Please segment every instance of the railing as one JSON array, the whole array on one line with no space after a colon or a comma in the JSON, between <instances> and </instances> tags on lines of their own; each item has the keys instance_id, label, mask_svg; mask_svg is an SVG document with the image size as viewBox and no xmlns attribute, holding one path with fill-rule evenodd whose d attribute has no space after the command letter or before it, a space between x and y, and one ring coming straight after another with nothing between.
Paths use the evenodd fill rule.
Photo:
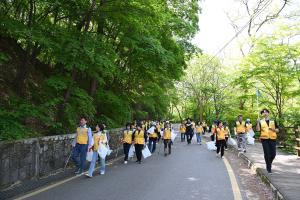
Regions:
<instances>
[{"instance_id":1,"label":"railing","mask_svg":"<svg viewBox=\"0 0 300 200\"><path fill-rule=\"evenodd\" d=\"M293 153L291 152L296 153L300 158L300 142L299 131L299 127L285 127L280 131L283 131L284 135L284 138L280 138L281 142L278 142L282 145L278 147L280 147L287 151Z\"/></svg>"},{"instance_id":2,"label":"railing","mask_svg":"<svg viewBox=\"0 0 300 200\"><path fill-rule=\"evenodd\" d=\"M295 135L296 139L295 137L296 142L296 146L294 147L297 151L297 154L300 158L300 144L299 131L299 127L295 129Z\"/></svg>"}]
</instances>

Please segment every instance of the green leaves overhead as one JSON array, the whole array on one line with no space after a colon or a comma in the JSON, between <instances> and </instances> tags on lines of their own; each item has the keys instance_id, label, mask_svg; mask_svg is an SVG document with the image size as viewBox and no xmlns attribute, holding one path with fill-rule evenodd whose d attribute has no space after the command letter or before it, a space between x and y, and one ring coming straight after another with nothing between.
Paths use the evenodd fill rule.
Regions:
<instances>
[{"instance_id":1,"label":"green leaves overhead","mask_svg":"<svg viewBox=\"0 0 300 200\"><path fill-rule=\"evenodd\" d=\"M183 73L185 66L186 55L197 49L189 42L198 29L198 20L199 6L197 1L130 0L126 1L112 0L60 0L32 1L23 0L13 1L5 0L0 2L0 38L4 45L0 46L0 67L6 70L0 76L0 80L4 80L3 92L7 98L0 105L4 108L3 113L13 111L9 103L15 99L30 105L33 110L39 110L34 117L44 119L28 122L27 118L32 116L23 116L25 120L12 116L10 120L14 119L20 132L24 133L22 137L30 132L46 134L51 134L74 129L79 115L88 115L92 122L106 121L112 126L119 126L127 121L140 117L151 118L162 118L166 116L170 101L165 92L173 87L174 80L178 80ZM9 131L5 136L0 136L0 140L14 138L14 133ZM15 108L13 112L22 112ZM43 115L48 110L49 116Z\"/></svg>"}]
</instances>

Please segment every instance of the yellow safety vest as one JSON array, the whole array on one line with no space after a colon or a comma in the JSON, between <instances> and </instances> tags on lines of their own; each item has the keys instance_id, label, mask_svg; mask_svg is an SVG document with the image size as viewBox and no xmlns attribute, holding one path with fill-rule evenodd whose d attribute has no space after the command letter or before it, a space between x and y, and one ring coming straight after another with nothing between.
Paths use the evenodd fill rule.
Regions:
<instances>
[{"instance_id":1,"label":"yellow safety vest","mask_svg":"<svg viewBox=\"0 0 300 200\"><path fill-rule=\"evenodd\" d=\"M224 140L225 138L226 133L227 131L223 128L217 128L217 140Z\"/></svg>"},{"instance_id":2,"label":"yellow safety vest","mask_svg":"<svg viewBox=\"0 0 300 200\"><path fill-rule=\"evenodd\" d=\"M78 127L77 130L77 143L80 144L88 144L88 128L80 127Z\"/></svg>"},{"instance_id":3,"label":"yellow safety vest","mask_svg":"<svg viewBox=\"0 0 300 200\"><path fill-rule=\"evenodd\" d=\"M216 132L216 126L214 125L212 125L212 129L211 130L214 135Z\"/></svg>"},{"instance_id":4,"label":"yellow safety vest","mask_svg":"<svg viewBox=\"0 0 300 200\"><path fill-rule=\"evenodd\" d=\"M186 132L186 129L184 125L181 125L180 128L180 133L183 134Z\"/></svg>"},{"instance_id":5,"label":"yellow safety vest","mask_svg":"<svg viewBox=\"0 0 300 200\"><path fill-rule=\"evenodd\" d=\"M166 139L171 139L171 130L167 128L164 130L163 138Z\"/></svg>"},{"instance_id":6,"label":"yellow safety vest","mask_svg":"<svg viewBox=\"0 0 300 200\"><path fill-rule=\"evenodd\" d=\"M223 128L225 129L225 137L229 137L229 128L227 127Z\"/></svg>"},{"instance_id":7,"label":"yellow safety vest","mask_svg":"<svg viewBox=\"0 0 300 200\"><path fill-rule=\"evenodd\" d=\"M269 128L275 129L275 122L274 120L270 120L269 122L269 126L267 123L265 120L265 119L261 120L260 119L261 131L260 138L263 139L275 139L273 140L277 139L277 135L275 131L269 130Z\"/></svg>"},{"instance_id":8,"label":"yellow safety vest","mask_svg":"<svg viewBox=\"0 0 300 200\"><path fill-rule=\"evenodd\" d=\"M245 133L246 132L245 121L242 121L241 124L238 120L236 123L236 132L239 133Z\"/></svg>"},{"instance_id":9,"label":"yellow safety vest","mask_svg":"<svg viewBox=\"0 0 300 200\"><path fill-rule=\"evenodd\" d=\"M202 133L203 131L203 127L201 125L197 125L196 128L196 133Z\"/></svg>"},{"instance_id":10,"label":"yellow safety vest","mask_svg":"<svg viewBox=\"0 0 300 200\"><path fill-rule=\"evenodd\" d=\"M123 143L131 144L132 142L132 136L133 132L129 130L124 130L123 135Z\"/></svg>"},{"instance_id":11,"label":"yellow safety vest","mask_svg":"<svg viewBox=\"0 0 300 200\"><path fill-rule=\"evenodd\" d=\"M99 147L100 136L101 135L97 133L95 134L94 134L93 138L94 140L93 151L97 151Z\"/></svg>"},{"instance_id":12,"label":"yellow safety vest","mask_svg":"<svg viewBox=\"0 0 300 200\"><path fill-rule=\"evenodd\" d=\"M134 136L134 140L135 144L143 144L144 146L145 142L144 131L142 130L140 131L136 130L134 134L136 134Z\"/></svg>"}]
</instances>

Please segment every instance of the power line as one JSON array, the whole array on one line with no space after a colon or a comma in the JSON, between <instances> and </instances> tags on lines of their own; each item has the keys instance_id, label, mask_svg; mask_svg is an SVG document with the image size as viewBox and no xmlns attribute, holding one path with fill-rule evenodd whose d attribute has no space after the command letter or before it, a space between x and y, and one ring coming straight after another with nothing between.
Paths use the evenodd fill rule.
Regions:
<instances>
[{"instance_id":1,"label":"power line","mask_svg":"<svg viewBox=\"0 0 300 200\"><path fill-rule=\"evenodd\" d=\"M208 64L218 55L234 40L246 29L244 28L247 28L251 22L263 12L272 2L272 0L269 0L260 10L253 15L250 19L236 34L226 43L225 44L220 50L218 50L208 62L204 64L204 66Z\"/></svg>"}]
</instances>

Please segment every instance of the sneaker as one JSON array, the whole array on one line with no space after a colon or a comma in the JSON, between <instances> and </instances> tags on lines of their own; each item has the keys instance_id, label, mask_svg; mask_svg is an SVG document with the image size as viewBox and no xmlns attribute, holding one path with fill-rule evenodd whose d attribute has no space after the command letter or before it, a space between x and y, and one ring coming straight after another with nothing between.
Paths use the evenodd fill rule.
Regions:
<instances>
[{"instance_id":1,"label":"sneaker","mask_svg":"<svg viewBox=\"0 0 300 200\"><path fill-rule=\"evenodd\" d=\"M74 172L76 174L80 174L81 172L81 170L79 169Z\"/></svg>"},{"instance_id":2,"label":"sneaker","mask_svg":"<svg viewBox=\"0 0 300 200\"><path fill-rule=\"evenodd\" d=\"M244 148L243 152L246 153L246 150Z\"/></svg>"},{"instance_id":3,"label":"sneaker","mask_svg":"<svg viewBox=\"0 0 300 200\"><path fill-rule=\"evenodd\" d=\"M222 156L221 159L224 159L224 156Z\"/></svg>"},{"instance_id":4,"label":"sneaker","mask_svg":"<svg viewBox=\"0 0 300 200\"><path fill-rule=\"evenodd\" d=\"M85 174L83 173L82 171L81 173L77 173L76 176L80 176Z\"/></svg>"},{"instance_id":5,"label":"sneaker","mask_svg":"<svg viewBox=\"0 0 300 200\"><path fill-rule=\"evenodd\" d=\"M104 175L105 173L106 172L102 171L101 170L100 175Z\"/></svg>"},{"instance_id":6,"label":"sneaker","mask_svg":"<svg viewBox=\"0 0 300 200\"><path fill-rule=\"evenodd\" d=\"M93 177L88 174L85 174L86 177L91 178Z\"/></svg>"},{"instance_id":7,"label":"sneaker","mask_svg":"<svg viewBox=\"0 0 300 200\"><path fill-rule=\"evenodd\" d=\"M242 149L243 148L238 148L238 151L241 151Z\"/></svg>"},{"instance_id":8,"label":"sneaker","mask_svg":"<svg viewBox=\"0 0 300 200\"><path fill-rule=\"evenodd\" d=\"M124 164L127 164L129 162L125 161L124 160Z\"/></svg>"},{"instance_id":9,"label":"sneaker","mask_svg":"<svg viewBox=\"0 0 300 200\"><path fill-rule=\"evenodd\" d=\"M225 152L226 151L229 149L225 148Z\"/></svg>"}]
</instances>

